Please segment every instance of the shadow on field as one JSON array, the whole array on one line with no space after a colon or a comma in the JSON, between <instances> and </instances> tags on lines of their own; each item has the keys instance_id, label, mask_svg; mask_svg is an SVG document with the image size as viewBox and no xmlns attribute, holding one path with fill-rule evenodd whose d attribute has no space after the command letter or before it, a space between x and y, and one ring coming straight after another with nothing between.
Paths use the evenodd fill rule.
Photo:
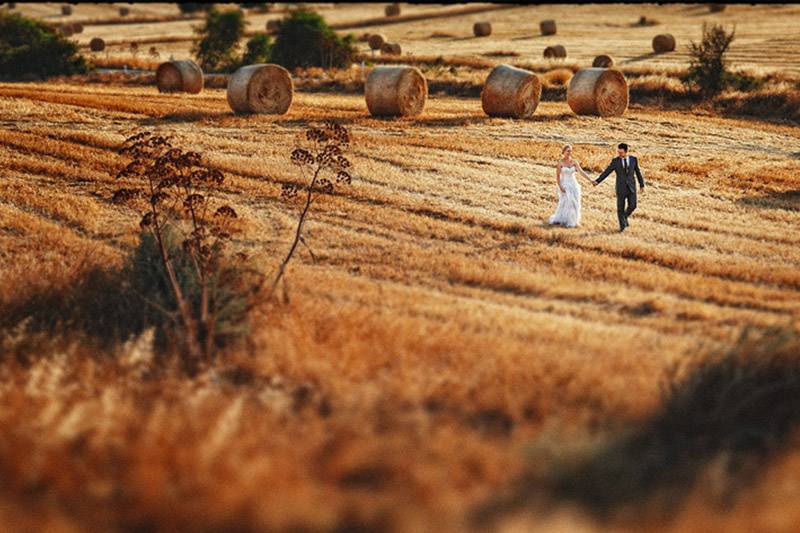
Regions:
<instances>
[{"instance_id":1,"label":"shadow on field","mask_svg":"<svg viewBox=\"0 0 800 533\"><path fill-rule=\"evenodd\" d=\"M232 115L228 112L224 113L210 113L206 111L186 111L184 112L179 112L166 114L158 117L152 117L139 120L138 123L143 127L149 127L167 122L178 123L186 123L199 122L205 120L214 120Z\"/></svg>"},{"instance_id":2,"label":"shadow on field","mask_svg":"<svg viewBox=\"0 0 800 533\"><path fill-rule=\"evenodd\" d=\"M800 190L795 190L791 191L775 192L766 195L758 196L747 196L737 200L741 204L750 207L754 207L766 209L782 209L792 211L800 211Z\"/></svg>"},{"instance_id":3,"label":"shadow on field","mask_svg":"<svg viewBox=\"0 0 800 533\"><path fill-rule=\"evenodd\" d=\"M516 37L511 39L513 41L532 40L542 38L547 36L539 34L536 35Z\"/></svg>"},{"instance_id":4,"label":"shadow on field","mask_svg":"<svg viewBox=\"0 0 800 533\"><path fill-rule=\"evenodd\" d=\"M631 58L626 60L620 61L620 64L626 64L643 61L651 59L659 55L655 52L651 52L637 56Z\"/></svg>"},{"instance_id":5,"label":"shadow on field","mask_svg":"<svg viewBox=\"0 0 800 533\"><path fill-rule=\"evenodd\" d=\"M155 329L157 347L167 352L176 346L181 335L176 313L177 303L170 287L155 239L148 233L143 232L138 245L121 268L93 267L79 270L79 274L64 283L43 288L23 298L0 307L0 333L21 327L27 332L44 332L51 335L68 334L86 335L102 349L111 351L119 342L125 341L151 327ZM199 307L199 283L195 272L188 259L180 260L176 259L174 263L175 272L192 304ZM174 257L178 257L177 251L181 244L176 233L169 231L164 235L168 251Z\"/></svg>"},{"instance_id":6,"label":"shadow on field","mask_svg":"<svg viewBox=\"0 0 800 533\"><path fill-rule=\"evenodd\" d=\"M117 342L143 331L144 325L132 311L141 306L141 302L135 302L126 287L121 271L94 268L81 274L66 287L47 287L30 294L23 300L12 302L0 309L0 331L24 324L25 330L32 332L46 332L54 335L66 331L82 333L98 341L101 347L110 348Z\"/></svg>"},{"instance_id":7,"label":"shadow on field","mask_svg":"<svg viewBox=\"0 0 800 533\"><path fill-rule=\"evenodd\" d=\"M478 509L473 516L477 523L485 526L506 514L533 507L542 510L567 502L579 504L600 520L610 520L620 512L633 519L648 512L667 519L681 506L695 485L718 506L730 505L741 489L754 482L771 457L781 452L789 445L790 437L800 424L800 331L776 329L757 336L745 331L734 347L727 352L700 359L686 370L675 366L668 373L661 406L650 418L631 426L621 436L587 440L582 447L560 442L542 447L526 474L505 492Z\"/></svg>"}]
</instances>

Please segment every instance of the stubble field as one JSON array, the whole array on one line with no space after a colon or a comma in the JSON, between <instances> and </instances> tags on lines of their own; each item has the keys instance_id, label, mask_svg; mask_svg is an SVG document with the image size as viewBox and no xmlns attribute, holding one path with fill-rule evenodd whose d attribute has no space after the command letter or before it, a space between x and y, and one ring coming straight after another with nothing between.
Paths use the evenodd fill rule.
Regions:
<instances>
[{"instance_id":1,"label":"stubble field","mask_svg":"<svg viewBox=\"0 0 800 533\"><path fill-rule=\"evenodd\" d=\"M744 329L766 332L800 327L800 158L797 126L633 106L621 118L576 117L564 102L542 102L531 120L489 119L476 99L432 97L420 118L389 120L369 118L362 96L299 93L286 116L233 116L220 88L194 96L159 95L154 88L66 83L5 83L0 87L0 298L6 328L0 348L0 523L25 529L206 530L463 530L474 526L470 513L538 463L531 447L567 448L650 416L661 400L661 384L669 367L731 346ZM222 197L239 212L242 232L235 241L265 273L274 271L291 238L300 204L280 199L281 185L301 181L288 156L307 125L331 118L350 128L355 180L315 204L305 234L315 258L302 249L288 271L287 299L258 308L247 345L225 353L211 368L189 378L160 358L146 332L122 346L68 330L9 327L15 318L81 314L80 301L61 299L75 286L113 305L113 290L91 286L86 274L97 268L114 273L138 238L138 217L111 203L116 172L126 161L115 152L126 136L144 130L170 134L177 145L204 153L204 164L226 174ZM789 531L800 517L792 503L800 493L796 447L770 462L735 502L716 507L687 486L688 502L670 523L644 517L648 530ZM626 234L617 233L612 179L595 188L583 180L583 221L578 229L551 228L544 223L556 206L555 162L565 141L592 177L606 167L621 140L631 144L648 184ZM592 530L608 526L578 507L558 507L554 513L520 514L499 523L502 530Z\"/></svg>"}]
</instances>

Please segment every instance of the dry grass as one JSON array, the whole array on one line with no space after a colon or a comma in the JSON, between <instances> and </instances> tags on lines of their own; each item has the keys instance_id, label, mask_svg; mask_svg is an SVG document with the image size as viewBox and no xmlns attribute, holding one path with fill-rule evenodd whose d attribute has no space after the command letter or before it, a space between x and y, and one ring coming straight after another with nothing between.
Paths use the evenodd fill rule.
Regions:
<instances>
[{"instance_id":1,"label":"dry grass","mask_svg":"<svg viewBox=\"0 0 800 533\"><path fill-rule=\"evenodd\" d=\"M610 420L643 421L658 408L662 372L689 353L727 347L745 326L760 331L797 322L800 304L800 212L794 195L800 188L797 127L635 107L621 118L574 117L564 102L542 102L531 120L487 119L477 100L431 97L423 114L413 119L382 120L369 117L362 96L298 93L287 115L238 117L230 113L223 90L210 88L198 95L158 95L154 88L52 83L0 85L0 313L24 307L29 326L5 332L0 349L0 527L39 529L355 529L464 531L468 514L526 470L524 446L556 427L555 442L563 442L572 430L592 432ZM317 261L302 253L287 273L289 303L264 305L254 317L250 345L224 353L219 364L190 380L154 350L147 334L109 348L91 329L37 328L46 309L65 309L73 287L90 287L94 269L115 270L135 241L135 220L110 205L121 139L144 126L174 135L178 142L208 153L208 165L228 178L220 196L240 214L242 234L237 241L269 275L291 235L297 207L278 200L283 184L299 183L285 152L308 121L334 117L346 124L356 138L354 188L320 199L306 228ZM604 168L621 139L633 145L649 185L628 233L615 233L613 187L585 188L583 227L570 231L542 225L556 204L551 172L562 142L571 142L583 167L592 175ZM724 519L701 499L693 499L676 514L676 524L720 531L737 528L792 530L798 459L793 448L767 468L752 490ZM532 517L539 527L561 522L600 528L590 517Z\"/></svg>"},{"instance_id":2,"label":"dry grass","mask_svg":"<svg viewBox=\"0 0 800 533\"><path fill-rule=\"evenodd\" d=\"M573 71L565 68L559 68L546 72L542 77L545 84L551 86L566 87L573 75Z\"/></svg>"}]
</instances>

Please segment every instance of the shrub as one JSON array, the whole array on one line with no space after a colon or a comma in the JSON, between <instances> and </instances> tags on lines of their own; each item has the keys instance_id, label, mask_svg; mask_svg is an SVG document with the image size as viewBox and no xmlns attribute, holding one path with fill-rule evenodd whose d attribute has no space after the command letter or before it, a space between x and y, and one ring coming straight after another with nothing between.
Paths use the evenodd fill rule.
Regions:
<instances>
[{"instance_id":1,"label":"shrub","mask_svg":"<svg viewBox=\"0 0 800 533\"><path fill-rule=\"evenodd\" d=\"M245 23L243 11L237 10L220 11L213 9L207 13L204 25L197 30L198 39L193 46L192 51L204 71L232 71L238 66L238 62L234 55L239 42L244 35Z\"/></svg>"},{"instance_id":2,"label":"shrub","mask_svg":"<svg viewBox=\"0 0 800 533\"><path fill-rule=\"evenodd\" d=\"M734 72L726 72L723 77L723 85L732 89L745 92L755 91L763 88L766 82L764 79L758 78L744 73Z\"/></svg>"},{"instance_id":3,"label":"shrub","mask_svg":"<svg viewBox=\"0 0 800 533\"><path fill-rule=\"evenodd\" d=\"M178 6L180 10L183 14L189 14L196 13L202 11L209 11L215 8L213 3L185 3L179 2Z\"/></svg>"},{"instance_id":4,"label":"shrub","mask_svg":"<svg viewBox=\"0 0 800 533\"><path fill-rule=\"evenodd\" d=\"M272 50L272 62L279 64L290 69L298 67L347 67L351 64L355 53L354 38L351 34L343 38L338 36L328 25L322 16L314 12L302 8L294 11L288 16L284 18L278 31L275 43Z\"/></svg>"},{"instance_id":5,"label":"shrub","mask_svg":"<svg viewBox=\"0 0 800 533\"><path fill-rule=\"evenodd\" d=\"M53 28L42 22L19 14L9 14L0 12L0 77L13 78L29 75L35 75L44 78L52 76L85 73L88 69L86 61L78 52L77 44L68 40Z\"/></svg>"},{"instance_id":6,"label":"shrub","mask_svg":"<svg viewBox=\"0 0 800 533\"><path fill-rule=\"evenodd\" d=\"M263 33L259 33L253 37L247 42L245 51L240 64L247 65L261 63L266 63L270 62L272 48L272 44L269 36Z\"/></svg>"},{"instance_id":7,"label":"shrub","mask_svg":"<svg viewBox=\"0 0 800 533\"><path fill-rule=\"evenodd\" d=\"M250 9L259 12L268 12L271 7L269 3L263 2L245 2L237 4L243 9Z\"/></svg>"},{"instance_id":8,"label":"shrub","mask_svg":"<svg viewBox=\"0 0 800 533\"><path fill-rule=\"evenodd\" d=\"M174 148L169 139L149 133L140 133L126 140L120 152L133 159L116 177L125 184L113 194L113 202L133 208L141 217L140 226L144 232L138 249L132 260L131 278L135 289L149 306L161 312L174 324L186 356L183 360L188 370L192 370L202 361L209 361L218 347L244 323L250 300L263 283L254 272L251 278L243 263L247 256L229 253L231 237L236 230L237 213L228 205L216 205L212 194L225 180L221 172L201 166L202 154Z\"/></svg>"},{"instance_id":9,"label":"shrub","mask_svg":"<svg viewBox=\"0 0 800 533\"><path fill-rule=\"evenodd\" d=\"M727 66L724 57L734 39L735 28L728 34L723 27L715 24L710 27L704 24L702 40L699 44L692 41L689 48L690 62L688 73L682 80L691 89L695 89L705 98L713 97L721 92L730 80L730 76L726 71Z\"/></svg>"}]
</instances>

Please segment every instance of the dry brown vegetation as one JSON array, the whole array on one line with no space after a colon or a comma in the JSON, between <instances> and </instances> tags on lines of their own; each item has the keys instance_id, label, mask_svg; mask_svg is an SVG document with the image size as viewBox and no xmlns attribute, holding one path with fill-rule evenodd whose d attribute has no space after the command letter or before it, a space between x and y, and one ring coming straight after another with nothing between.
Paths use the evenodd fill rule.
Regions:
<instances>
[{"instance_id":1,"label":"dry brown vegetation","mask_svg":"<svg viewBox=\"0 0 800 533\"><path fill-rule=\"evenodd\" d=\"M634 107L623 117L605 120L571 115L565 103L542 102L531 121L485 118L476 99L432 98L419 118L387 121L369 118L362 97L299 93L288 115L239 117L230 113L222 90L210 89L197 96L158 95L154 88L72 85L4 84L0 86L0 162L5 172L0 187L0 300L6 328L24 316L32 317L4 335L0 401L4 431L0 439L1 521L33 527L132 528L149 526L272 529L370 526L383 529L462 529L472 511L527 469L524 448L533 439L561 439L618 421L641 420L659 405L659 383L666 368L688 354L729 345L743 328L797 327L800 298L797 128ZM111 206L112 171L122 163L116 152L125 135L146 125L208 154L208 165L228 176L220 196L239 212L243 232L237 241L269 275L288 242L298 207L278 199L283 185L299 183L285 152L307 122L333 117L348 125L356 139L354 187L320 199L307 226L316 259L302 253L287 274L289 302L261 307L248 346L225 352L218 364L190 379L154 349L146 330L126 344L107 344L92 322L99 310L113 308L119 267L135 239L136 221ZM640 157L649 186L628 234L614 233L612 188L586 190L583 228L568 232L542 226L554 203L551 169L562 141L571 141L585 169L597 173L623 137ZM761 511L794 517L758 484L720 523L739 527L763 525ZM707 524L723 512L701 498L682 507L676 525ZM533 523L592 527L590 517L570 512L534 519ZM790 479L797 458L791 453L764 472L770 483ZM104 285L91 276L97 268L107 274ZM786 484L785 501L797 496Z\"/></svg>"},{"instance_id":2,"label":"dry brown vegetation","mask_svg":"<svg viewBox=\"0 0 800 533\"><path fill-rule=\"evenodd\" d=\"M655 25L638 27L639 11L592 5L515 7L436 19L436 28L417 15L463 7L405 4L391 25L379 25L385 4L317 6L334 25L367 21L413 56L363 58L364 62L416 64L428 80L431 95L421 116L384 120L369 116L362 91L369 68L296 71L293 104L286 115L233 115L225 98L226 76L209 76L198 95L158 94L152 74L99 73L44 83L0 83L0 492L0 530L411 531L794 531L800 520L800 449L797 445L798 341L800 326L800 162L795 24L800 13L797 7L731 5L720 14L692 5L641 6ZM187 374L177 347L161 341L130 300L129 260L139 241L139 216L113 204L124 138L143 130L171 136L176 145L203 153L202 167L226 176L215 197L239 214L230 250L246 252L258 273L272 280L295 235L303 198L281 198L305 183L288 155L308 126L328 119L344 124L352 134L353 185L317 197L302 231L312 252L299 246L276 299L263 298L249 315L244 340L220 347L213 362ZM544 224L557 202L552 167L566 141L590 176L602 171L623 139L640 159L648 186L625 234L616 233L613 185L584 186L582 227L569 231ZM685 42L699 36L702 20L738 22L733 64L767 81L762 91L722 94L711 107L672 104L689 99L679 78L686 70ZM599 52L613 55L630 83L631 105L624 116L605 119L573 115L564 99L569 78ZM113 49L95 60L106 67L153 68L151 60L130 57L130 42L156 42L163 58L184 55L190 21L94 26L78 38L103 37ZM542 101L530 120L487 118L478 97L487 73L500 62L539 72L544 86ZM60 20L113 17L114 5L76 5L71 17L61 17L59 4L18 5L21 10ZM680 41L676 53L649 56L652 34L670 32ZM571 51L563 65L540 59L542 48L559 40ZM173 17L174 4L133 7L131 17ZM485 19L492 22L492 38L473 39L472 23ZM538 20L557 19L558 36L538 37ZM270 15L248 15L252 27L263 28Z\"/></svg>"}]
</instances>

